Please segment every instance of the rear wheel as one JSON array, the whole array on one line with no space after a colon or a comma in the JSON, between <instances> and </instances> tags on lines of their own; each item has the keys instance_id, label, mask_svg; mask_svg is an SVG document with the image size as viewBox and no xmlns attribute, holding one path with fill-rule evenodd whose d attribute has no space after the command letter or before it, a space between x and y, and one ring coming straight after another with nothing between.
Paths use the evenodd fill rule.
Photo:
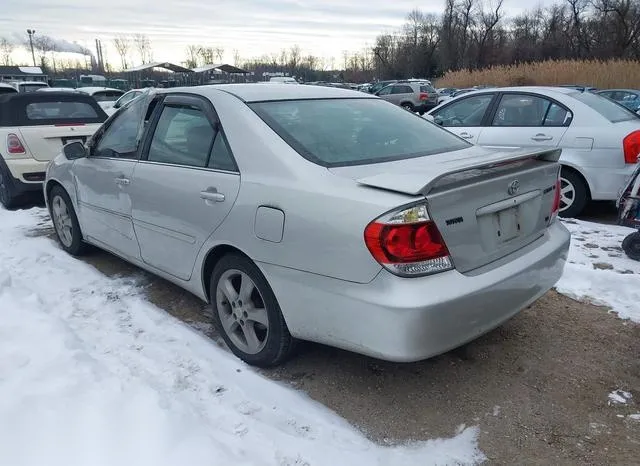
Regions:
<instances>
[{"instance_id":1,"label":"rear wheel","mask_svg":"<svg viewBox=\"0 0 640 466\"><path fill-rule=\"evenodd\" d=\"M5 208L10 209L16 208L20 205L22 200L20 196L16 194L12 183L11 182L9 173L3 168L5 167L0 166L0 202Z\"/></svg>"},{"instance_id":2,"label":"rear wheel","mask_svg":"<svg viewBox=\"0 0 640 466\"><path fill-rule=\"evenodd\" d=\"M260 367L271 367L281 364L293 353L294 341L288 329L275 296L264 276L253 262L241 254L233 253L222 257L213 269L210 285L210 293L213 310L213 323L230 349L236 356L249 364Z\"/></svg>"},{"instance_id":3,"label":"rear wheel","mask_svg":"<svg viewBox=\"0 0 640 466\"><path fill-rule=\"evenodd\" d=\"M559 216L570 218L580 215L586 206L589 200L589 194L587 185L583 178L572 170L567 169L563 169L560 178L561 185L560 200L560 207Z\"/></svg>"},{"instance_id":4,"label":"rear wheel","mask_svg":"<svg viewBox=\"0 0 640 466\"><path fill-rule=\"evenodd\" d=\"M401 104L401 107L406 110L411 112L415 112L414 107L411 103L405 103Z\"/></svg>"},{"instance_id":5,"label":"rear wheel","mask_svg":"<svg viewBox=\"0 0 640 466\"><path fill-rule=\"evenodd\" d=\"M59 186L55 186L51 191L49 198L50 211L56 233L57 238L62 248L70 254L75 256L80 255L86 251L86 245L82 239L82 235L77 217L74 210L73 205L68 195L64 189Z\"/></svg>"},{"instance_id":6,"label":"rear wheel","mask_svg":"<svg viewBox=\"0 0 640 466\"><path fill-rule=\"evenodd\" d=\"M623 240L622 244L622 248L628 257L636 261L640 261L640 232L634 232L629 235Z\"/></svg>"}]
</instances>

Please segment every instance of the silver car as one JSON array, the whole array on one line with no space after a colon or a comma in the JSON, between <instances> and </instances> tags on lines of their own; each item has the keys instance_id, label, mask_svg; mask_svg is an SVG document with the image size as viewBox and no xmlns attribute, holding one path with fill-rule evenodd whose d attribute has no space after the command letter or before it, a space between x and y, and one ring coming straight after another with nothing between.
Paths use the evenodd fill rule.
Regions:
<instances>
[{"instance_id":1,"label":"silver car","mask_svg":"<svg viewBox=\"0 0 640 466\"><path fill-rule=\"evenodd\" d=\"M569 233L556 218L559 203L557 150L505 153L476 148L436 125L373 96L354 91L313 86L239 84L164 90L135 99L116 112L87 144L71 143L48 167L44 193L61 247L73 255L82 253L87 243L111 252L186 289L212 305L214 323L233 353L248 363L264 367L279 364L292 353L296 339L316 341L387 360L412 362L444 352L495 328L548 291L561 276L569 247Z\"/></svg>"},{"instance_id":2,"label":"silver car","mask_svg":"<svg viewBox=\"0 0 640 466\"><path fill-rule=\"evenodd\" d=\"M522 148L562 148L562 186L561 215L568 217L578 216L590 200L616 200L623 185L633 171L640 151L640 116L593 92L557 87L512 87L473 91L442 104L428 113L431 119L470 142L495 150Z\"/></svg>"},{"instance_id":3,"label":"silver car","mask_svg":"<svg viewBox=\"0 0 640 466\"><path fill-rule=\"evenodd\" d=\"M427 111L437 106L439 97L435 88L432 87L430 83L426 82L408 81L400 81L385 87L375 94L384 100L395 104L409 111L416 112L422 115Z\"/></svg>"}]
</instances>

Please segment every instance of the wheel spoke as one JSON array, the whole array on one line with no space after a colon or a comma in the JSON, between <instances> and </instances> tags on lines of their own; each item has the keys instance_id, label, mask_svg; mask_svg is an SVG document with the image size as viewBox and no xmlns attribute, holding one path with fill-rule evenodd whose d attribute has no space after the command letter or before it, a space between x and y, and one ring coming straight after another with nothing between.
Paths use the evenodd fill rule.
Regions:
<instances>
[{"instance_id":1,"label":"wheel spoke","mask_svg":"<svg viewBox=\"0 0 640 466\"><path fill-rule=\"evenodd\" d=\"M267 328L269 327L268 315L266 309L262 308L252 308L247 310L248 317L245 319L249 322L255 322L260 324Z\"/></svg>"},{"instance_id":2,"label":"wheel spoke","mask_svg":"<svg viewBox=\"0 0 640 466\"><path fill-rule=\"evenodd\" d=\"M239 299L243 301L243 303L249 303L251 298L252 293L255 287L253 281L245 273L241 273L240 277L241 277L240 289L239 294Z\"/></svg>"},{"instance_id":3,"label":"wheel spoke","mask_svg":"<svg viewBox=\"0 0 640 466\"><path fill-rule=\"evenodd\" d=\"M229 302L230 304L238 300L238 295L231 281L230 277L224 280L221 284L221 290Z\"/></svg>"},{"instance_id":4,"label":"wheel spoke","mask_svg":"<svg viewBox=\"0 0 640 466\"><path fill-rule=\"evenodd\" d=\"M248 323L241 327L247 342L247 345L250 351L255 351L259 349L261 345L261 343L258 338L255 331L254 325L252 323Z\"/></svg>"},{"instance_id":5,"label":"wheel spoke","mask_svg":"<svg viewBox=\"0 0 640 466\"><path fill-rule=\"evenodd\" d=\"M567 185L561 189L561 193L563 194L567 194L568 193L573 192L573 187L571 185Z\"/></svg>"}]
</instances>

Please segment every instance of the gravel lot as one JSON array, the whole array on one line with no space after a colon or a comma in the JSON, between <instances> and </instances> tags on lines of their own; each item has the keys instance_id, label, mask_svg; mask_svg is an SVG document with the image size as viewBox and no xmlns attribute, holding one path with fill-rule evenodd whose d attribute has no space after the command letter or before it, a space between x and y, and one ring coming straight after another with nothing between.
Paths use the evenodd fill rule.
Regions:
<instances>
[{"instance_id":1,"label":"gravel lot","mask_svg":"<svg viewBox=\"0 0 640 466\"><path fill-rule=\"evenodd\" d=\"M462 425L478 425L481 431L480 447L493 464L640 464L640 420L629 416L640 412L640 325L619 319L605 309L572 300L553 291L500 328L461 348L427 361L409 364L388 363L315 344L303 344L297 358L280 368L264 372L265 376L290 384L337 412L372 438L382 443L450 436ZM138 269L109 254L96 250L84 259L107 275L132 276L139 279L154 304L212 337L221 344L209 325L204 304L178 287ZM607 395L618 389L631 393L632 398L624 404L612 404ZM592 214L607 222L616 217L610 206ZM51 234L50 229L35 234Z\"/></svg>"}]
</instances>

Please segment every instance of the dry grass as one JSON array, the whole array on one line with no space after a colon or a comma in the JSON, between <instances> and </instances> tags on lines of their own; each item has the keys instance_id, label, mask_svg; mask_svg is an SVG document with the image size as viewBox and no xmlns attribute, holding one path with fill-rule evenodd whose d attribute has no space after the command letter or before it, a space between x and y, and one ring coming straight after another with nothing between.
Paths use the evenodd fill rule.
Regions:
<instances>
[{"instance_id":1,"label":"dry grass","mask_svg":"<svg viewBox=\"0 0 640 466\"><path fill-rule=\"evenodd\" d=\"M640 88L640 61L622 60L596 61L582 61L560 60L502 66L497 66L481 70L473 71L468 70L448 72L435 84L439 87L452 87L461 88L479 85L505 86L528 85L546 85L577 84L593 86L603 89L610 88Z\"/></svg>"}]
</instances>

